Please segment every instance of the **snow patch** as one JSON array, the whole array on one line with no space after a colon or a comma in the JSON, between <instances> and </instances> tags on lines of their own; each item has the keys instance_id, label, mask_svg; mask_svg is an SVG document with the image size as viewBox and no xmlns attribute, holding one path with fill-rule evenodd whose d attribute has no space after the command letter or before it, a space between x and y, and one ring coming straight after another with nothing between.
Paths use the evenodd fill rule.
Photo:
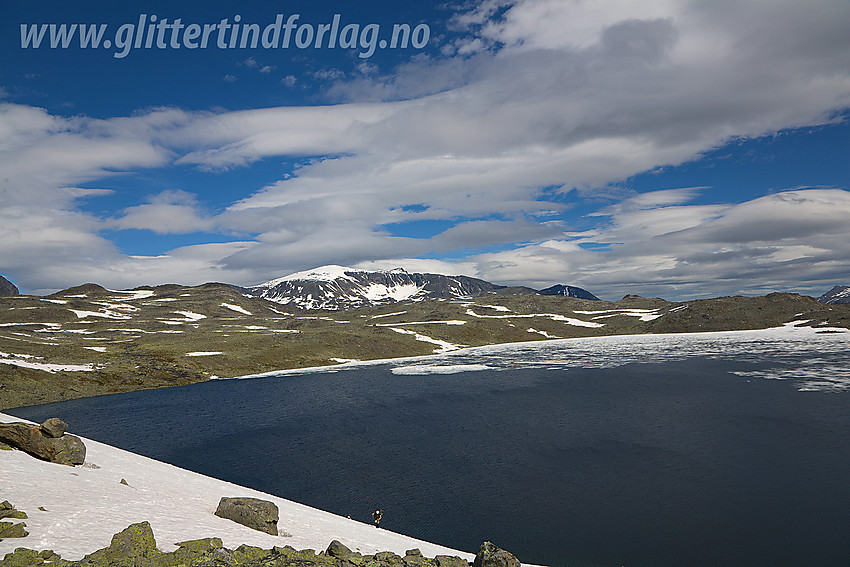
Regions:
<instances>
[{"instance_id":1,"label":"snow patch","mask_svg":"<svg viewBox=\"0 0 850 567\"><path fill-rule=\"evenodd\" d=\"M241 307L237 305L226 303L221 303L221 306L233 311L243 314L248 315L252 315L252 313Z\"/></svg>"},{"instance_id":2,"label":"snow patch","mask_svg":"<svg viewBox=\"0 0 850 567\"><path fill-rule=\"evenodd\" d=\"M462 348L462 345L458 345L426 336L413 331L394 327L390 327L391 330L401 334L412 335L418 341L431 343L439 346L440 348L434 350L435 353L444 353Z\"/></svg>"},{"instance_id":3,"label":"snow patch","mask_svg":"<svg viewBox=\"0 0 850 567\"><path fill-rule=\"evenodd\" d=\"M41 360L43 358L30 355L23 355L6 353L0 352L0 364L6 364L26 368L45 371L49 373L53 373L63 371L80 371L85 372L94 370L94 364L56 364L37 362L33 361L37 359Z\"/></svg>"}]
</instances>

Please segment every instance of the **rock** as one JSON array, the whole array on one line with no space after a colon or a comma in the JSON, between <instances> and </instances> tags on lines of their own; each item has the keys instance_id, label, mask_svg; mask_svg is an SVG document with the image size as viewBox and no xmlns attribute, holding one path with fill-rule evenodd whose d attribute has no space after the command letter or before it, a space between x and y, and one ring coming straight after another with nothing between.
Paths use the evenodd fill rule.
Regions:
<instances>
[{"instance_id":1,"label":"rock","mask_svg":"<svg viewBox=\"0 0 850 567\"><path fill-rule=\"evenodd\" d=\"M521 564L517 558L508 552L499 548L490 542L484 542L481 546L477 554L473 563L473 567L521 567Z\"/></svg>"},{"instance_id":2,"label":"rock","mask_svg":"<svg viewBox=\"0 0 850 567\"><path fill-rule=\"evenodd\" d=\"M0 539L9 538L22 538L26 537L30 534L25 530L26 524L22 522L18 523L0 521Z\"/></svg>"},{"instance_id":3,"label":"rock","mask_svg":"<svg viewBox=\"0 0 850 567\"><path fill-rule=\"evenodd\" d=\"M374 560L382 565L395 566L405 565L403 558L394 553L387 551L382 551L374 554Z\"/></svg>"},{"instance_id":4,"label":"rock","mask_svg":"<svg viewBox=\"0 0 850 567\"><path fill-rule=\"evenodd\" d=\"M50 437L45 434L40 426L35 426L23 423L10 423L8 424L0 424L0 441L7 443L34 456L50 462L69 465L79 465L84 463L86 449L82 441L76 436L64 434L60 437Z\"/></svg>"},{"instance_id":5,"label":"rock","mask_svg":"<svg viewBox=\"0 0 850 567\"><path fill-rule=\"evenodd\" d=\"M54 438L60 438L65 432L67 428L67 423L56 417L52 417L45 421L41 426L41 430L47 437Z\"/></svg>"},{"instance_id":6,"label":"rock","mask_svg":"<svg viewBox=\"0 0 850 567\"><path fill-rule=\"evenodd\" d=\"M278 508L274 503L254 498L240 498L222 497L214 515L224 518L229 519L253 529L274 535L278 535L277 523L279 516Z\"/></svg>"},{"instance_id":7,"label":"rock","mask_svg":"<svg viewBox=\"0 0 850 567\"><path fill-rule=\"evenodd\" d=\"M27 519L28 517L25 512L16 510L14 506L8 501L3 501L5 502L0 503L0 519L10 518L13 519Z\"/></svg>"},{"instance_id":8,"label":"rock","mask_svg":"<svg viewBox=\"0 0 850 567\"><path fill-rule=\"evenodd\" d=\"M203 539L192 540L176 543L175 545L186 550L197 553L203 553L224 547L221 538L205 538Z\"/></svg>"},{"instance_id":9,"label":"rock","mask_svg":"<svg viewBox=\"0 0 850 567\"><path fill-rule=\"evenodd\" d=\"M405 556L408 557L422 557L422 553L420 552L422 551L417 548L416 548L405 551Z\"/></svg>"},{"instance_id":10,"label":"rock","mask_svg":"<svg viewBox=\"0 0 850 567\"><path fill-rule=\"evenodd\" d=\"M249 563L258 565L267 557L273 553L259 547L242 544L232 552L234 561L238 564L244 564Z\"/></svg>"},{"instance_id":11,"label":"rock","mask_svg":"<svg viewBox=\"0 0 850 567\"><path fill-rule=\"evenodd\" d=\"M4 567L29 567L41 565L44 563L44 559L40 557L37 551L22 548L17 548L11 553L6 554L2 562L0 562Z\"/></svg>"},{"instance_id":12,"label":"rock","mask_svg":"<svg viewBox=\"0 0 850 567\"><path fill-rule=\"evenodd\" d=\"M49 561L53 562L61 559L60 555L56 553L52 550L44 550L38 553L38 557L42 558L45 561Z\"/></svg>"},{"instance_id":13,"label":"rock","mask_svg":"<svg viewBox=\"0 0 850 567\"><path fill-rule=\"evenodd\" d=\"M337 558L344 558L348 557L352 555L352 551L340 542L337 540L333 540L329 545L326 552L329 556Z\"/></svg>"},{"instance_id":14,"label":"rock","mask_svg":"<svg viewBox=\"0 0 850 567\"><path fill-rule=\"evenodd\" d=\"M134 567L138 565L148 564L162 553L156 549L156 542L150 524L146 521L137 524L133 524L121 532L113 536L110 546L87 555L82 559L82 563L88 565L119 567Z\"/></svg>"},{"instance_id":15,"label":"rock","mask_svg":"<svg viewBox=\"0 0 850 567\"><path fill-rule=\"evenodd\" d=\"M435 561L438 567L469 567L471 563L461 558L456 556L438 555L435 557Z\"/></svg>"}]
</instances>

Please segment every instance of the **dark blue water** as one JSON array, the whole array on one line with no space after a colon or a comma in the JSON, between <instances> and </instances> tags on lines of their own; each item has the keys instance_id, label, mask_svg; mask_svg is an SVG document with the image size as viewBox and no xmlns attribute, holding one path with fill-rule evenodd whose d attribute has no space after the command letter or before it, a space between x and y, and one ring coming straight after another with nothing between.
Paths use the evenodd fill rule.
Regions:
<instances>
[{"instance_id":1,"label":"dark blue water","mask_svg":"<svg viewBox=\"0 0 850 567\"><path fill-rule=\"evenodd\" d=\"M758 370L758 365L695 357L684 361L625 365L607 369L519 369L438 375L398 376L385 365L341 372L234 381L215 381L191 386L109 396L13 410L7 413L37 421L56 415L70 423L73 432L183 467L364 521L375 508L384 509L383 527L473 553L484 539L511 551L524 562L561 566L704 567L850 566L850 392L800 392L794 382L730 375L731 370Z\"/></svg>"}]
</instances>

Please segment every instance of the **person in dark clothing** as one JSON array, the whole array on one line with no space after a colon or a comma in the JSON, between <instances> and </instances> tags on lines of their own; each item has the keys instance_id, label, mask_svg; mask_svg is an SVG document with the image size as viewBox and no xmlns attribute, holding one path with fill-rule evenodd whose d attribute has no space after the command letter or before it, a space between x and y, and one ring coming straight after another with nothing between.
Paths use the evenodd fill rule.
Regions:
<instances>
[{"instance_id":1,"label":"person in dark clothing","mask_svg":"<svg viewBox=\"0 0 850 567\"><path fill-rule=\"evenodd\" d=\"M380 527L379 526L380 521L382 517L382 513L381 510L376 510L376 511L372 513L372 514L376 528Z\"/></svg>"}]
</instances>

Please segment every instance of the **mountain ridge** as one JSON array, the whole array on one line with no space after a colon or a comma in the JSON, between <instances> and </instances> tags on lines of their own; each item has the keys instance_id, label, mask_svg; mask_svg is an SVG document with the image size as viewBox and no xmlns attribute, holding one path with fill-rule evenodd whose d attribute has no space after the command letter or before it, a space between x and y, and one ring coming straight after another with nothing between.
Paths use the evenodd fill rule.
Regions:
<instances>
[{"instance_id":1,"label":"mountain ridge","mask_svg":"<svg viewBox=\"0 0 850 567\"><path fill-rule=\"evenodd\" d=\"M399 268L388 270L370 270L333 265L327 265L277 278L258 285L242 288L247 294L285 305L292 305L304 309L318 309L339 310L409 301L420 301L426 299L458 299L466 297L476 297L489 293L538 293L544 295L563 295L593 300L599 300L596 296L579 287L559 285L546 289L547 293L520 286L504 286L468 276L412 272ZM566 290L563 294L558 290Z\"/></svg>"},{"instance_id":2,"label":"mountain ridge","mask_svg":"<svg viewBox=\"0 0 850 567\"><path fill-rule=\"evenodd\" d=\"M842 304L846 304L850 303L850 286L835 285L832 289L821 296L817 299L820 303L832 305Z\"/></svg>"}]
</instances>

